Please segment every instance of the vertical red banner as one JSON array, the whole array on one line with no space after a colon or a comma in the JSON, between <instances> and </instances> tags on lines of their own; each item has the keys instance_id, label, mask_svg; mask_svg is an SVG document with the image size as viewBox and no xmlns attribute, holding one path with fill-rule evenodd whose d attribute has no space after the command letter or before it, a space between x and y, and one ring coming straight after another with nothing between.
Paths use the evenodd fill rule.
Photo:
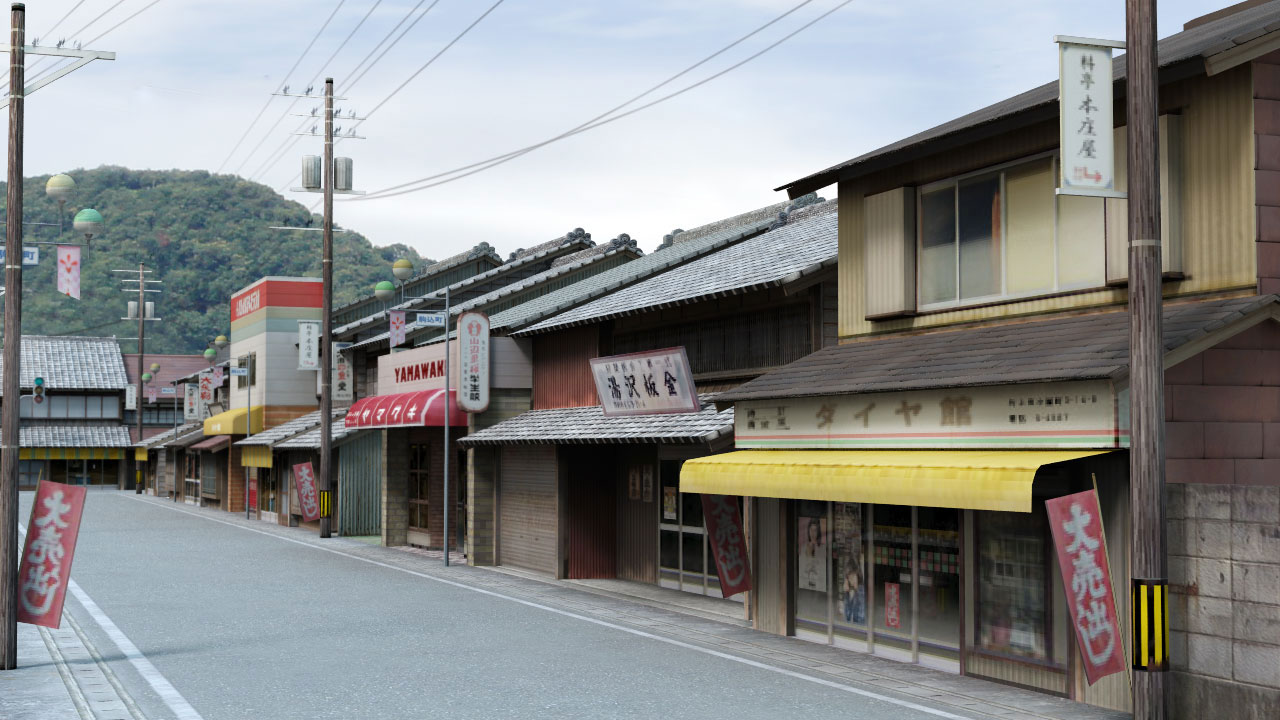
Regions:
<instances>
[{"instance_id":1,"label":"vertical red banner","mask_svg":"<svg viewBox=\"0 0 1280 720\"><path fill-rule=\"evenodd\" d=\"M1088 681L1091 686L1105 676L1125 670L1125 656L1111 582L1098 498L1095 490L1091 490L1046 501L1048 516L1068 601L1068 607Z\"/></svg>"},{"instance_id":2,"label":"vertical red banner","mask_svg":"<svg viewBox=\"0 0 1280 720\"><path fill-rule=\"evenodd\" d=\"M751 583L746 544L738 504L735 500L727 496L703 494L701 497L710 546L715 559L722 596L726 598L751 589Z\"/></svg>"},{"instance_id":3,"label":"vertical red banner","mask_svg":"<svg viewBox=\"0 0 1280 720\"><path fill-rule=\"evenodd\" d=\"M900 606L900 583L884 583L885 601L885 624L887 628L901 629Z\"/></svg>"},{"instance_id":4,"label":"vertical red banner","mask_svg":"<svg viewBox=\"0 0 1280 720\"><path fill-rule=\"evenodd\" d=\"M38 487L26 536L18 574L18 621L54 628L59 627L85 500L86 489L42 480Z\"/></svg>"},{"instance_id":5,"label":"vertical red banner","mask_svg":"<svg viewBox=\"0 0 1280 720\"><path fill-rule=\"evenodd\" d=\"M293 465L294 476L299 502L299 508L304 521L310 521L319 520L320 514L319 499L313 467L311 462Z\"/></svg>"}]
</instances>

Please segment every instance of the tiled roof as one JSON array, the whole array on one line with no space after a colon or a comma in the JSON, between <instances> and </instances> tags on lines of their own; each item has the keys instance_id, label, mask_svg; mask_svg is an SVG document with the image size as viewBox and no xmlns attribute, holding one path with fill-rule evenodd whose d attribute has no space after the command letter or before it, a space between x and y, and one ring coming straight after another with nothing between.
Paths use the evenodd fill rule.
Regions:
<instances>
[{"instance_id":1,"label":"tiled roof","mask_svg":"<svg viewBox=\"0 0 1280 720\"><path fill-rule=\"evenodd\" d=\"M484 258L490 259L494 265L500 265L502 261L500 257L488 243L483 242L470 249L427 266L406 281L406 284L413 284L431 276L452 269L469 261ZM373 301L376 297L369 294L335 308L333 313L337 314L354 306Z\"/></svg>"},{"instance_id":2,"label":"tiled roof","mask_svg":"<svg viewBox=\"0 0 1280 720\"><path fill-rule=\"evenodd\" d=\"M152 382L160 387L173 384L209 368L211 364L201 355L160 355L148 353L143 357L144 365L143 372L150 372L150 364L157 363L161 366ZM137 384L137 353L124 353L122 359L129 384Z\"/></svg>"},{"instance_id":3,"label":"tiled roof","mask_svg":"<svg viewBox=\"0 0 1280 720\"><path fill-rule=\"evenodd\" d=\"M922 334L875 337L825 348L717 396L718 402L938 388L1115 378L1127 375L1129 358L1128 313L1122 310ZM1270 295L1164 305L1163 342L1166 353L1263 309L1280 307L1280 297Z\"/></svg>"},{"instance_id":4,"label":"tiled roof","mask_svg":"<svg viewBox=\"0 0 1280 720\"><path fill-rule=\"evenodd\" d=\"M179 438L186 434L198 429L202 431L203 423L188 423L175 428L170 428L160 433L145 439L141 442L137 442L133 443L133 447L142 447L150 449L161 447L178 437Z\"/></svg>"},{"instance_id":5,"label":"tiled roof","mask_svg":"<svg viewBox=\"0 0 1280 720\"><path fill-rule=\"evenodd\" d=\"M319 449L321 442L321 429L317 426L312 429L279 442L274 445L274 449ZM335 418L331 425L331 441L335 443L359 432L358 429L347 430L345 426L345 416Z\"/></svg>"},{"instance_id":6,"label":"tiled roof","mask_svg":"<svg viewBox=\"0 0 1280 720\"><path fill-rule=\"evenodd\" d=\"M31 388L35 378L42 377L47 388L54 391L69 390L121 390L129 385L118 343L114 338L57 336L24 336L21 349L20 387ZM4 366L0 361L0 373Z\"/></svg>"},{"instance_id":7,"label":"tiled roof","mask_svg":"<svg viewBox=\"0 0 1280 720\"><path fill-rule=\"evenodd\" d=\"M131 438L127 428L119 425L103 426L24 425L20 429L20 447L30 448L63 447L90 448L126 448L131 446Z\"/></svg>"},{"instance_id":8,"label":"tiled roof","mask_svg":"<svg viewBox=\"0 0 1280 720\"><path fill-rule=\"evenodd\" d=\"M733 432L733 408L717 412L713 401L715 395L700 395L702 410L696 413L615 417L605 417L600 406L529 411L458 440L462 446L547 444L621 444L625 443L680 444L708 443Z\"/></svg>"},{"instance_id":9,"label":"tiled roof","mask_svg":"<svg viewBox=\"0 0 1280 720\"><path fill-rule=\"evenodd\" d=\"M1058 87L1056 81L1038 87L792 182L775 189L786 190L793 196L821 188L841 180L861 176L910 159L905 152L952 135L1036 109L1045 111L1028 118L1028 122L1054 120L1057 116ZM1159 67L1164 68L1189 60L1201 63L1197 70L1202 73L1204 59L1232 49L1267 32L1280 30L1280 0L1243 10L1180 32L1159 41L1157 45ZM1117 84L1123 85L1127 71L1125 55L1121 54L1113 60L1113 75Z\"/></svg>"},{"instance_id":10,"label":"tiled roof","mask_svg":"<svg viewBox=\"0 0 1280 720\"><path fill-rule=\"evenodd\" d=\"M313 428L318 428L320 419L320 411L316 410L289 421L265 430L235 443L236 446L263 445L271 446L281 440ZM344 417L348 408L333 408L331 415L335 418Z\"/></svg>"},{"instance_id":11,"label":"tiled roof","mask_svg":"<svg viewBox=\"0 0 1280 720\"><path fill-rule=\"evenodd\" d=\"M490 319L493 330L522 328L545 318L624 287L766 230L774 220L766 219L724 229L690 242L676 245L642 257L496 314Z\"/></svg>"},{"instance_id":12,"label":"tiled roof","mask_svg":"<svg viewBox=\"0 0 1280 720\"><path fill-rule=\"evenodd\" d=\"M671 270L649 278L552 317L515 334L530 334L683 304L770 287L789 284L835 265L838 251L836 201L832 200L798 219L763 234L701 257Z\"/></svg>"}]
</instances>

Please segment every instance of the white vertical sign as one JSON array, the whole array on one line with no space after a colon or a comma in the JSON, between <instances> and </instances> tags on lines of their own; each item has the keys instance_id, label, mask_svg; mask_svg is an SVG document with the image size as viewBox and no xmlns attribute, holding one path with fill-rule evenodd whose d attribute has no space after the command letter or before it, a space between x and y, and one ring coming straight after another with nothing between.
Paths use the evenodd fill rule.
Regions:
<instances>
[{"instance_id":1,"label":"white vertical sign","mask_svg":"<svg viewBox=\"0 0 1280 720\"><path fill-rule=\"evenodd\" d=\"M351 346L351 342L333 342L332 347L331 372L331 398L333 402L342 403L351 403L354 399L354 382L353 369L349 358L343 351Z\"/></svg>"},{"instance_id":2,"label":"white vertical sign","mask_svg":"<svg viewBox=\"0 0 1280 720\"><path fill-rule=\"evenodd\" d=\"M199 388L198 384L192 383L187 383L183 385L184 398L183 415L185 421L197 421L201 419L201 405L199 401Z\"/></svg>"},{"instance_id":3,"label":"white vertical sign","mask_svg":"<svg viewBox=\"0 0 1280 720\"><path fill-rule=\"evenodd\" d=\"M1125 47L1123 42L1059 36L1054 39L1059 44L1060 62L1060 194L1097 196L1124 196L1116 191L1114 172L1112 48Z\"/></svg>"},{"instance_id":4,"label":"white vertical sign","mask_svg":"<svg viewBox=\"0 0 1280 720\"><path fill-rule=\"evenodd\" d=\"M486 313L470 311L461 314L458 319L457 332L459 347L459 379L457 401L459 408L469 413L482 413L489 407L490 381L490 322Z\"/></svg>"},{"instance_id":5,"label":"white vertical sign","mask_svg":"<svg viewBox=\"0 0 1280 720\"><path fill-rule=\"evenodd\" d=\"M298 320L298 370L320 370L320 345L321 321Z\"/></svg>"},{"instance_id":6,"label":"white vertical sign","mask_svg":"<svg viewBox=\"0 0 1280 720\"><path fill-rule=\"evenodd\" d=\"M210 404L214 402L214 395L215 387L213 373L209 371L204 371L199 374L199 381L198 385L199 395L199 400L202 410Z\"/></svg>"},{"instance_id":7,"label":"white vertical sign","mask_svg":"<svg viewBox=\"0 0 1280 720\"><path fill-rule=\"evenodd\" d=\"M137 410L137 387L135 384L131 384L126 386L125 399L125 410Z\"/></svg>"}]
</instances>

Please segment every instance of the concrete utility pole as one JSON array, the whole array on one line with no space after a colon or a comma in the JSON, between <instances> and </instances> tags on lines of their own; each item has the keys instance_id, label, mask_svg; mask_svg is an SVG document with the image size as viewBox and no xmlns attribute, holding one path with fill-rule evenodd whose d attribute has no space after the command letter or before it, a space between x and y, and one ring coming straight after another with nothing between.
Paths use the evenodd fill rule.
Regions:
<instances>
[{"instance_id":1,"label":"concrete utility pole","mask_svg":"<svg viewBox=\"0 0 1280 720\"><path fill-rule=\"evenodd\" d=\"M334 178L333 155L333 117L334 83L331 77L325 79L325 131L323 165L323 180L322 318L320 360L321 391L320 406L321 445L320 450L320 491L325 510L320 517L320 538L331 538L332 489L332 395L331 389L332 327L333 201Z\"/></svg>"},{"instance_id":2,"label":"concrete utility pole","mask_svg":"<svg viewBox=\"0 0 1280 720\"><path fill-rule=\"evenodd\" d=\"M18 498L21 314L22 275L23 135L25 72L25 5L16 2L11 9L10 66L9 80L12 93L9 106L6 245L3 368L3 400L0 406L0 561L3 569L0 573L0 670L11 670L17 667L17 635L16 606L18 591Z\"/></svg>"},{"instance_id":3,"label":"concrete utility pole","mask_svg":"<svg viewBox=\"0 0 1280 720\"><path fill-rule=\"evenodd\" d=\"M1158 73L1155 0L1126 0L1127 68L1126 115L1127 126L1130 347L1131 433L1130 472L1132 610L1133 636L1133 715L1136 720L1161 720L1166 717L1165 686L1168 641L1167 620L1167 563L1165 549L1165 469L1162 325L1162 269L1158 153Z\"/></svg>"}]
</instances>

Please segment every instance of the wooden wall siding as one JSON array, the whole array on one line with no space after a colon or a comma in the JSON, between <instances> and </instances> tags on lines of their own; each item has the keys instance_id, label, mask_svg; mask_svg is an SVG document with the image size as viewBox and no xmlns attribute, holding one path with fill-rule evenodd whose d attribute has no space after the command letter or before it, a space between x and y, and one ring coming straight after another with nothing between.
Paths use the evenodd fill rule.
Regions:
<instances>
[{"instance_id":1,"label":"wooden wall siding","mask_svg":"<svg viewBox=\"0 0 1280 720\"><path fill-rule=\"evenodd\" d=\"M1162 88L1160 112L1182 112L1183 157L1182 220L1184 280L1165 284L1165 296L1227 291L1253 291L1257 285L1255 237L1252 73L1247 64L1210 78L1194 78ZM972 143L962 149L890 169L870 178L841 184L839 191L839 260L840 336L844 337L1119 304L1127 300L1126 290L1107 288L980 307L933 312L914 317L879 321L867 321L863 250L864 196L907 185L921 184L1057 148L1057 120L1012 132L993 140Z\"/></svg>"},{"instance_id":2,"label":"wooden wall siding","mask_svg":"<svg viewBox=\"0 0 1280 720\"><path fill-rule=\"evenodd\" d=\"M611 355L679 346L685 347L693 374L723 373L740 370L757 370L782 366L812 352L811 307L806 295L801 294L799 302L763 308L756 311L682 322L677 322L630 331L618 330L613 336Z\"/></svg>"},{"instance_id":3,"label":"wooden wall siding","mask_svg":"<svg viewBox=\"0 0 1280 720\"><path fill-rule=\"evenodd\" d=\"M658 529L660 481L657 455L653 445L627 452L619 452L620 460L617 487L617 511L616 574L617 578L657 584L658 580ZM654 490L647 503L642 493L639 499L630 498L627 472L631 466L650 466L654 479Z\"/></svg>"},{"instance_id":4,"label":"wooden wall siding","mask_svg":"<svg viewBox=\"0 0 1280 720\"><path fill-rule=\"evenodd\" d=\"M499 526L498 563L533 570L551 575L556 574L557 546L557 498L558 470L555 446L504 446L500 452L500 475L498 492L499 512Z\"/></svg>"},{"instance_id":5,"label":"wooden wall siding","mask_svg":"<svg viewBox=\"0 0 1280 720\"><path fill-rule=\"evenodd\" d=\"M381 467L381 451L380 432L366 432L344 443L336 450L339 476L338 489L338 500L342 510L339 520L339 532L345 536L380 535L381 506L380 489ZM291 508L296 508L297 504L291 504Z\"/></svg>"},{"instance_id":6,"label":"wooden wall siding","mask_svg":"<svg viewBox=\"0 0 1280 720\"><path fill-rule=\"evenodd\" d=\"M1255 146L1256 251L1259 289L1260 293L1280 293L1280 51L1253 62L1253 103Z\"/></svg>"},{"instance_id":7,"label":"wooden wall siding","mask_svg":"<svg viewBox=\"0 0 1280 720\"><path fill-rule=\"evenodd\" d=\"M965 674L991 679L1037 689L1066 696L1068 690L1066 673L1026 664L1014 663L974 653L968 653L966 663Z\"/></svg>"},{"instance_id":8,"label":"wooden wall siding","mask_svg":"<svg viewBox=\"0 0 1280 720\"><path fill-rule=\"evenodd\" d=\"M789 635L787 616L789 611L786 601L789 572L787 572L784 534L786 530L784 515L785 501L771 498L755 498L751 550L753 573L753 588L750 601L754 604L754 626L756 630L782 635Z\"/></svg>"},{"instance_id":9,"label":"wooden wall siding","mask_svg":"<svg viewBox=\"0 0 1280 720\"><path fill-rule=\"evenodd\" d=\"M838 281L834 278L821 284L821 312L822 324L821 347L825 347L837 344L839 335L838 296Z\"/></svg>"},{"instance_id":10,"label":"wooden wall siding","mask_svg":"<svg viewBox=\"0 0 1280 720\"><path fill-rule=\"evenodd\" d=\"M499 468L499 452L497 448L475 448L467 450L467 522L466 549L469 565L489 566L495 563L497 516L498 507L497 488ZM522 413L530 408L531 390L496 388L491 391L490 405L486 412L469 416L469 432L474 433Z\"/></svg>"},{"instance_id":11,"label":"wooden wall siding","mask_svg":"<svg viewBox=\"0 0 1280 720\"><path fill-rule=\"evenodd\" d=\"M617 496L619 467L617 455L612 448L564 448L560 460L567 463L569 492L567 498L569 514L569 535L568 578L573 579L611 579L616 577L617 539Z\"/></svg>"},{"instance_id":12,"label":"wooden wall siding","mask_svg":"<svg viewBox=\"0 0 1280 720\"><path fill-rule=\"evenodd\" d=\"M533 350L533 409L543 409L592 406L599 403L589 367L589 360L600 355L598 326L588 325L535 336Z\"/></svg>"}]
</instances>

